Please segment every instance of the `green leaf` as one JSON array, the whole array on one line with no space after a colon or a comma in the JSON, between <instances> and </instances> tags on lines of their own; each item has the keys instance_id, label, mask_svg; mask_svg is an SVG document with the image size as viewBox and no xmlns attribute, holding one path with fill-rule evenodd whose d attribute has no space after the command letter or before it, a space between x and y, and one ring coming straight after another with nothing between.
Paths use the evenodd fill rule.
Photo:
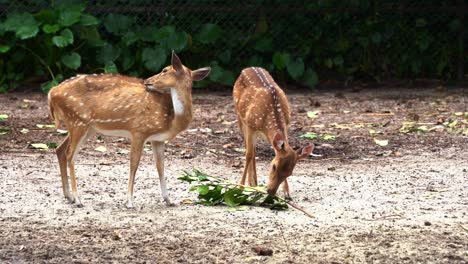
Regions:
<instances>
[{"instance_id":1,"label":"green leaf","mask_svg":"<svg viewBox=\"0 0 468 264\"><path fill-rule=\"evenodd\" d=\"M105 64L104 69L105 73L110 73L115 74L119 73L118 70L118 69L115 63L114 62L110 62Z\"/></svg>"},{"instance_id":2,"label":"green leaf","mask_svg":"<svg viewBox=\"0 0 468 264\"><path fill-rule=\"evenodd\" d=\"M311 87L309 88L313 88L318 84L319 80L317 73L314 70L310 68L308 68L305 73L304 76L304 81L307 82L305 83Z\"/></svg>"},{"instance_id":3,"label":"green leaf","mask_svg":"<svg viewBox=\"0 0 468 264\"><path fill-rule=\"evenodd\" d=\"M225 50L219 54L218 53L218 57L221 61L222 62L226 64L230 62L231 58L231 51L227 49Z\"/></svg>"},{"instance_id":4,"label":"green leaf","mask_svg":"<svg viewBox=\"0 0 468 264\"><path fill-rule=\"evenodd\" d=\"M222 32L222 31L221 27L215 24L209 23L202 25L196 36L196 39L200 42L204 44L209 44L214 42L221 36Z\"/></svg>"},{"instance_id":5,"label":"green leaf","mask_svg":"<svg viewBox=\"0 0 468 264\"><path fill-rule=\"evenodd\" d=\"M65 30L62 30L59 36L54 36L52 39L52 43L53 41L54 45L60 48L66 47L74 42L74 37L72 31L68 29L63 29Z\"/></svg>"},{"instance_id":6,"label":"green leaf","mask_svg":"<svg viewBox=\"0 0 468 264\"><path fill-rule=\"evenodd\" d=\"M334 135L324 135L321 137L325 140L336 140L336 136Z\"/></svg>"},{"instance_id":7,"label":"green leaf","mask_svg":"<svg viewBox=\"0 0 468 264\"><path fill-rule=\"evenodd\" d=\"M64 65L73 70L75 70L81 66L81 57L78 53L74 52L72 52L63 56L62 59L61 59L64 64Z\"/></svg>"},{"instance_id":8,"label":"green leaf","mask_svg":"<svg viewBox=\"0 0 468 264\"><path fill-rule=\"evenodd\" d=\"M55 125L53 124L48 125L46 124L36 124L36 127L43 129L41 128L55 128Z\"/></svg>"},{"instance_id":9,"label":"green leaf","mask_svg":"<svg viewBox=\"0 0 468 264\"><path fill-rule=\"evenodd\" d=\"M272 38L268 37L261 37L263 38L259 38L255 43L254 42L253 49L258 51L261 52L268 52L273 51L273 42Z\"/></svg>"},{"instance_id":10,"label":"green leaf","mask_svg":"<svg viewBox=\"0 0 468 264\"><path fill-rule=\"evenodd\" d=\"M285 68L290 62L290 55L289 53L275 52L272 59L273 63L277 69L281 70Z\"/></svg>"},{"instance_id":11,"label":"green leaf","mask_svg":"<svg viewBox=\"0 0 468 264\"><path fill-rule=\"evenodd\" d=\"M9 51L11 47L6 45L0 45L0 53L5 53Z\"/></svg>"},{"instance_id":12,"label":"green leaf","mask_svg":"<svg viewBox=\"0 0 468 264\"><path fill-rule=\"evenodd\" d=\"M188 35L184 32L176 32L172 34L167 38L167 45L169 50L176 50L174 51L179 52L181 51L186 47L188 40Z\"/></svg>"},{"instance_id":13,"label":"green leaf","mask_svg":"<svg viewBox=\"0 0 468 264\"><path fill-rule=\"evenodd\" d=\"M66 27L68 27L80 21L81 13L82 12L78 10L68 9L62 9L64 10L60 10L58 22L61 26Z\"/></svg>"},{"instance_id":14,"label":"green leaf","mask_svg":"<svg viewBox=\"0 0 468 264\"><path fill-rule=\"evenodd\" d=\"M0 114L0 121L4 121L4 120L8 119L9 116L6 114Z\"/></svg>"},{"instance_id":15,"label":"green leaf","mask_svg":"<svg viewBox=\"0 0 468 264\"><path fill-rule=\"evenodd\" d=\"M55 79L52 80L41 84L41 90L45 93L47 94L50 90L51 89L59 84L60 81L64 79L63 78L61 74L57 75Z\"/></svg>"},{"instance_id":16,"label":"green leaf","mask_svg":"<svg viewBox=\"0 0 468 264\"><path fill-rule=\"evenodd\" d=\"M99 25L99 22L97 18L93 16L88 14L85 14L81 16L80 23L81 24L85 26Z\"/></svg>"},{"instance_id":17,"label":"green leaf","mask_svg":"<svg viewBox=\"0 0 468 264\"><path fill-rule=\"evenodd\" d=\"M175 27L171 25L167 25L160 28L155 32L153 33L152 40L153 40L159 43L163 43L169 36L175 33ZM147 31L151 31L151 29L146 29Z\"/></svg>"},{"instance_id":18,"label":"green leaf","mask_svg":"<svg viewBox=\"0 0 468 264\"><path fill-rule=\"evenodd\" d=\"M79 36L80 38L88 41L89 45L95 47L101 47L106 45L107 43L103 41L99 32L96 27L83 27L80 29Z\"/></svg>"},{"instance_id":19,"label":"green leaf","mask_svg":"<svg viewBox=\"0 0 468 264\"><path fill-rule=\"evenodd\" d=\"M42 30L46 33L49 34L56 33L59 29L60 31L60 25L56 24L50 25L52 24L46 24L42 26Z\"/></svg>"},{"instance_id":20,"label":"green leaf","mask_svg":"<svg viewBox=\"0 0 468 264\"><path fill-rule=\"evenodd\" d=\"M333 67L333 63L332 59L328 58L325 60L325 63L326 67L331 68Z\"/></svg>"},{"instance_id":21,"label":"green leaf","mask_svg":"<svg viewBox=\"0 0 468 264\"><path fill-rule=\"evenodd\" d=\"M39 31L40 22L36 21L34 17L29 13L18 13L14 12L9 14L8 14L6 19L3 25L4 31L10 31L15 32L16 36L23 40L30 38L35 37Z\"/></svg>"},{"instance_id":22,"label":"green leaf","mask_svg":"<svg viewBox=\"0 0 468 264\"><path fill-rule=\"evenodd\" d=\"M287 66L287 70L290 75L292 78L297 80L299 77L303 75L304 71L304 63L302 59L300 58L297 59L297 60L290 62Z\"/></svg>"},{"instance_id":23,"label":"green leaf","mask_svg":"<svg viewBox=\"0 0 468 264\"><path fill-rule=\"evenodd\" d=\"M107 31L116 35L123 35L131 29L133 24L135 23L135 17L125 16L127 15L115 14L108 14L104 19L104 25Z\"/></svg>"},{"instance_id":24,"label":"green leaf","mask_svg":"<svg viewBox=\"0 0 468 264\"><path fill-rule=\"evenodd\" d=\"M223 196L224 202L229 206L234 207L239 205L243 203L247 200L248 196L244 194L243 194L241 189L232 189L230 190L225 192Z\"/></svg>"},{"instance_id":25,"label":"green leaf","mask_svg":"<svg viewBox=\"0 0 468 264\"><path fill-rule=\"evenodd\" d=\"M336 56L333 60L333 63L338 66L341 66L342 65L344 61L342 56L340 55Z\"/></svg>"},{"instance_id":26,"label":"green leaf","mask_svg":"<svg viewBox=\"0 0 468 264\"><path fill-rule=\"evenodd\" d=\"M316 133L308 132L305 134L303 134L298 137L301 138L314 139L318 138L318 135Z\"/></svg>"},{"instance_id":27,"label":"green leaf","mask_svg":"<svg viewBox=\"0 0 468 264\"><path fill-rule=\"evenodd\" d=\"M120 50L119 48L108 43L106 45L101 48L97 55L97 61L103 64L107 64L115 61L120 55Z\"/></svg>"},{"instance_id":28,"label":"green leaf","mask_svg":"<svg viewBox=\"0 0 468 264\"><path fill-rule=\"evenodd\" d=\"M204 195L209 194L207 193L211 190L209 190L209 186L207 185L201 185L199 186L198 186L197 190L200 195Z\"/></svg>"},{"instance_id":29,"label":"green leaf","mask_svg":"<svg viewBox=\"0 0 468 264\"><path fill-rule=\"evenodd\" d=\"M139 37L138 36L135 32L131 31L129 31L123 36L122 41L124 42L126 46L130 46L131 45L137 41L138 41Z\"/></svg>"},{"instance_id":30,"label":"green leaf","mask_svg":"<svg viewBox=\"0 0 468 264\"><path fill-rule=\"evenodd\" d=\"M145 48L142 53L142 60L144 64L145 68L154 72L158 72L164 64L166 60L166 54L164 50L158 47L154 48Z\"/></svg>"},{"instance_id":31,"label":"green leaf","mask_svg":"<svg viewBox=\"0 0 468 264\"><path fill-rule=\"evenodd\" d=\"M379 32L375 32L372 36L372 39L373 43L378 44L381 42L382 38L381 34Z\"/></svg>"},{"instance_id":32,"label":"green leaf","mask_svg":"<svg viewBox=\"0 0 468 264\"><path fill-rule=\"evenodd\" d=\"M312 119L313 119L317 118L319 113L321 112L319 111L315 110L317 111L309 111L307 112L307 116Z\"/></svg>"}]
</instances>

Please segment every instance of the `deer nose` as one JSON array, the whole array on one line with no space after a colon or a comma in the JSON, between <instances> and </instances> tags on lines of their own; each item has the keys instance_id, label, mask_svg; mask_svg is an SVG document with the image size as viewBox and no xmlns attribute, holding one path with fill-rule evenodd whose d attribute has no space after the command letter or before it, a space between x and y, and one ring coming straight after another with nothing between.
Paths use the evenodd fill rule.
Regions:
<instances>
[{"instance_id":1,"label":"deer nose","mask_svg":"<svg viewBox=\"0 0 468 264\"><path fill-rule=\"evenodd\" d=\"M276 191L275 190L271 188L267 188L267 193L270 195L275 195L276 193Z\"/></svg>"}]
</instances>

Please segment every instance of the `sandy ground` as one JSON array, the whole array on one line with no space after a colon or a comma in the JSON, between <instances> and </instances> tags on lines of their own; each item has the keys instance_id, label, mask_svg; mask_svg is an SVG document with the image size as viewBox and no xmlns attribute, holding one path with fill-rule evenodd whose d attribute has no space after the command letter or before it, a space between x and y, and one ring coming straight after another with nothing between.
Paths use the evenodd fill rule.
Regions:
<instances>
[{"instance_id":1,"label":"sandy ground","mask_svg":"<svg viewBox=\"0 0 468 264\"><path fill-rule=\"evenodd\" d=\"M128 148L128 141L116 138L92 139L84 146L77 159L78 185L84 207L79 208L67 203L62 194L57 161L53 150L42 151L29 148L29 143L59 142L63 137L53 134L54 129L38 129L35 124L49 124L44 95L15 93L0 96L0 114L8 114L9 118L1 126L12 129L5 135L0 136L0 263L125 262L188 263L468 263L468 136L458 133L450 133L446 130L403 134L398 131L404 121L417 115L419 122L434 126L440 118L454 118L453 113L467 111L466 95L462 89L438 91L433 89L407 90L386 89L381 91L289 93L294 113L290 136L291 143L299 147L311 141L317 145L315 153L323 155L300 162L289 179L294 201L317 217L313 219L296 210L276 211L261 207L250 207L233 210L226 206L209 207L195 204L180 204L185 199L196 201L196 195L188 191L189 185L177 179L181 172L195 167L213 175L234 181L240 178L243 154L234 150L244 146L236 124L231 99L228 93L196 93L194 98L195 118L191 128L166 147L166 170L170 197L177 207L167 207L162 200L153 161L149 152L145 152L137 176L135 194L135 209L126 209L125 204L129 164L127 155L117 154L118 150ZM274 153L266 143L258 145L259 182L266 183L268 165ZM336 140L297 138L305 132L337 135ZM381 147L374 143L369 129L383 131L376 137L389 140L389 146ZM273 250L273 256L259 256L253 251L254 246ZM313 120L307 117L306 111L319 110L319 117ZM457 116L460 122L456 127L466 129L462 116ZM95 151L96 146L107 146L107 152ZM22 128L31 129L28 134L19 133ZM233 146L222 148L231 142Z\"/></svg>"}]
</instances>

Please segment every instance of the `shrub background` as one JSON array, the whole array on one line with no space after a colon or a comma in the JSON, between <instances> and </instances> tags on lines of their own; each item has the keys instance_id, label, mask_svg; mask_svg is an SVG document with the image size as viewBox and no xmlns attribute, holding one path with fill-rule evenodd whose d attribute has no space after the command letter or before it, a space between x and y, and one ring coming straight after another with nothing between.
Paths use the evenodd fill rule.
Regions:
<instances>
[{"instance_id":1,"label":"shrub background","mask_svg":"<svg viewBox=\"0 0 468 264\"><path fill-rule=\"evenodd\" d=\"M392 1L388 0L310 1L262 0L243 1L239 0L227 1L170 1L127 0L115 1L16 1L0 0L0 92L11 91L33 77L40 77L43 83L41 89L45 92L62 80L78 73L118 73L146 77L158 72L168 61L171 49L178 52L186 65L194 68L210 65L213 70L208 80L197 85L202 86L213 84L231 86L241 69L248 66L262 66L269 70L280 81L313 87L321 80L327 79L348 80L376 80L418 78L434 78L446 80L463 79L468 58L466 29L466 1Z\"/></svg>"}]
</instances>

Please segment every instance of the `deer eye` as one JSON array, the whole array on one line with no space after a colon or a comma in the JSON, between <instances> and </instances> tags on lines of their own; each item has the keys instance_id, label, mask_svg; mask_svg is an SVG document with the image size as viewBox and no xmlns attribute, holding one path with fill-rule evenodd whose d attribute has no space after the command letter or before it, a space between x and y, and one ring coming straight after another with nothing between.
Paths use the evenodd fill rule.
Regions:
<instances>
[{"instance_id":1,"label":"deer eye","mask_svg":"<svg viewBox=\"0 0 468 264\"><path fill-rule=\"evenodd\" d=\"M162 71L162 73L166 73L168 71L165 67Z\"/></svg>"}]
</instances>

